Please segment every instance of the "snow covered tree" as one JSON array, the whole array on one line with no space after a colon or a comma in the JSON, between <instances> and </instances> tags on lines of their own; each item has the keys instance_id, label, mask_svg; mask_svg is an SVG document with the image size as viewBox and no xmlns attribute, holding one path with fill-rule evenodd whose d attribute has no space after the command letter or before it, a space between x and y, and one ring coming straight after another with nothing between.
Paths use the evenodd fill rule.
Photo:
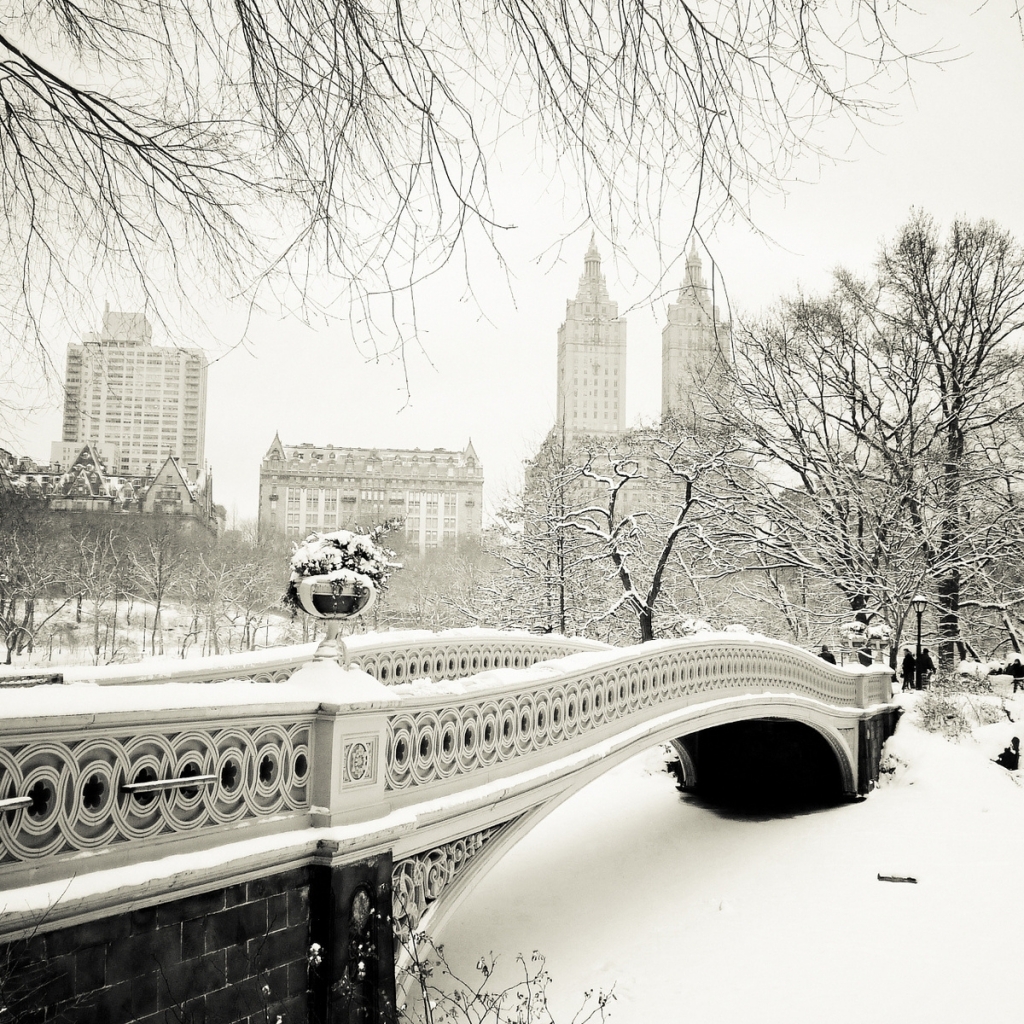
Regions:
<instances>
[{"instance_id":1,"label":"snow covered tree","mask_svg":"<svg viewBox=\"0 0 1024 1024\"><path fill-rule=\"evenodd\" d=\"M595 567L595 542L581 533L565 529L566 518L580 506L583 492L579 478L583 454L567 442L564 433L555 429L546 437L535 456L526 463L524 485L520 493L505 504L498 516L500 527L496 552L508 568L504 588L515 609L509 620L535 630L571 635L585 633L591 623L599 619L607 607L605 574Z\"/></svg>"},{"instance_id":2,"label":"snow covered tree","mask_svg":"<svg viewBox=\"0 0 1024 1024\"><path fill-rule=\"evenodd\" d=\"M1018 520L1024 465L1014 439L1024 404L1024 384L1013 339L1024 323L1024 254L1010 236L989 222L955 222L943 242L931 218L916 213L880 255L876 274L868 283L840 270L832 294L824 299L799 298L782 304L772 317L735 333L731 389L707 399L716 403L720 420L740 438L746 454L731 474L744 503L738 510L737 533L769 565L798 569L835 584L855 611L869 603L899 633L912 594L932 591L939 609L940 657L947 665L961 636L959 608L964 580L1014 551L1007 523Z\"/></svg>"},{"instance_id":3,"label":"snow covered tree","mask_svg":"<svg viewBox=\"0 0 1024 1024\"><path fill-rule=\"evenodd\" d=\"M709 531L716 529L722 513L720 492L713 482L723 466L728 447L712 436L694 438L668 423L664 431L639 431L604 442L582 438L573 456L579 461L569 480L570 502L557 525L559 530L578 535L587 541L580 560L602 570L605 582L612 588L613 599L593 620L607 619L623 611L635 617L640 643L655 639L655 612L671 575L686 564L673 559L685 534L698 549L710 545Z\"/></svg>"},{"instance_id":4,"label":"snow covered tree","mask_svg":"<svg viewBox=\"0 0 1024 1024\"><path fill-rule=\"evenodd\" d=\"M135 572L136 586L141 596L153 604L153 613L150 640L150 653L155 656L158 652L157 635L162 633L161 616L172 587L176 584L190 561L207 541L205 536L189 529L180 522L168 516L155 515L139 521L133 534L130 554Z\"/></svg>"},{"instance_id":5,"label":"snow covered tree","mask_svg":"<svg viewBox=\"0 0 1024 1024\"><path fill-rule=\"evenodd\" d=\"M61 589L65 556L62 533L39 499L0 487L0 635L6 650L5 663L11 665L13 655L26 649L31 650L37 633L67 604ZM50 608L42 607L49 598Z\"/></svg>"}]
</instances>

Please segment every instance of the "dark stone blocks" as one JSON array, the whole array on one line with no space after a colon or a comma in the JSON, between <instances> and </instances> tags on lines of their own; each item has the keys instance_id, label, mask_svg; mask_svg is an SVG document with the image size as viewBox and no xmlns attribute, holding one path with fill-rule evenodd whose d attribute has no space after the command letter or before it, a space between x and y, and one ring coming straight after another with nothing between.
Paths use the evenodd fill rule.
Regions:
<instances>
[{"instance_id":1,"label":"dark stone blocks","mask_svg":"<svg viewBox=\"0 0 1024 1024\"><path fill-rule=\"evenodd\" d=\"M137 908L0 947L0 958L14 967L3 996L25 1024L60 1020L66 1024L155 1024L175 1020L196 1024L245 1024L284 1015L289 1024L300 1024L307 1019L308 991L306 954L309 942L310 868L302 868L171 901L160 906Z\"/></svg>"},{"instance_id":2,"label":"dark stone blocks","mask_svg":"<svg viewBox=\"0 0 1024 1024\"><path fill-rule=\"evenodd\" d=\"M267 929L267 904L264 899L253 903L247 903L211 916L207 921L206 942L206 951L210 952L227 946L245 943L251 938L265 934Z\"/></svg>"}]
</instances>

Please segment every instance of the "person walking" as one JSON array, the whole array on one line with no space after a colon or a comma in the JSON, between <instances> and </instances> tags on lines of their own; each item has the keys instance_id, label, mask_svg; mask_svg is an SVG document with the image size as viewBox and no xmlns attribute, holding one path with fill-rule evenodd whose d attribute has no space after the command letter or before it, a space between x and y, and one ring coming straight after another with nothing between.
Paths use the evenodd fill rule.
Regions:
<instances>
[{"instance_id":1,"label":"person walking","mask_svg":"<svg viewBox=\"0 0 1024 1024\"><path fill-rule=\"evenodd\" d=\"M819 653L819 657L829 663L835 665L836 663L836 659L827 645L823 644Z\"/></svg>"},{"instance_id":2,"label":"person walking","mask_svg":"<svg viewBox=\"0 0 1024 1024\"><path fill-rule=\"evenodd\" d=\"M1024 665L1022 665L1019 657L1014 659L1013 664L1006 667L1005 673L1013 677L1013 692L1016 693L1019 688L1024 690Z\"/></svg>"},{"instance_id":3,"label":"person walking","mask_svg":"<svg viewBox=\"0 0 1024 1024\"><path fill-rule=\"evenodd\" d=\"M935 672L936 668L928 649L924 648L922 651L920 665L918 666L920 677L922 687L927 687L930 683L931 679Z\"/></svg>"},{"instance_id":4,"label":"person walking","mask_svg":"<svg viewBox=\"0 0 1024 1024\"><path fill-rule=\"evenodd\" d=\"M914 656L910 649L906 647L901 664L902 688L904 691L915 688L915 677L916 661Z\"/></svg>"}]
</instances>

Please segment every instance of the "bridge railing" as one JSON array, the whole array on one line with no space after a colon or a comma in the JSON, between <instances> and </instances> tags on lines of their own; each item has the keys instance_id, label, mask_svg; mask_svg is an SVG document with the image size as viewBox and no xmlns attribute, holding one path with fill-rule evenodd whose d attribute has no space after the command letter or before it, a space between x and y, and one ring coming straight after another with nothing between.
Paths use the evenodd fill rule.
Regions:
<instances>
[{"instance_id":1,"label":"bridge railing","mask_svg":"<svg viewBox=\"0 0 1024 1024\"><path fill-rule=\"evenodd\" d=\"M470 679L379 686L354 673L343 686L242 682L111 687L50 685L0 692L0 889L283 831L373 820L407 804L449 794L557 760L663 714L693 705L749 698L759 707L770 703L765 694L813 701L829 709L849 709L854 734L858 711L891 701L889 670L836 668L789 644L724 634L617 649L606 648L516 668L514 664L539 653L514 634L502 644L475 634L461 646L442 634L431 643L412 637L403 649L374 652L378 671L417 676L426 658L455 660L455 671L481 670Z\"/></svg>"},{"instance_id":2,"label":"bridge railing","mask_svg":"<svg viewBox=\"0 0 1024 1024\"><path fill-rule=\"evenodd\" d=\"M678 707L709 701L769 693L804 697L835 708L863 709L891 702L891 671L885 667L848 669L830 665L806 651L784 642L724 635L652 642L636 647L567 657L555 665L538 665L523 673L485 673L446 699L397 687L403 706L387 715L382 765L385 794L400 803L419 798L423 788L450 788L458 777L484 776L511 759L525 767L550 758L557 750L570 751L595 743L629 726Z\"/></svg>"},{"instance_id":3,"label":"bridge railing","mask_svg":"<svg viewBox=\"0 0 1024 1024\"><path fill-rule=\"evenodd\" d=\"M193 850L240 838L309 825L317 702L282 693L282 687L227 683L212 687L134 687L127 691L87 686L42 686L0 695L0 890L98 867L108 867L188 849Z\"/></svg>"},{"instance_id":4,"label":"bridge railing","mask_svg":"<svg viewBox=\"0 0 1024 1024\"><path fill-rule=\"evenodd\" d=\"M508 631L476 629L455 629L441 632L411 631L359 634L344 638L351 663L386 684L428 676L434 680L463 678L484 670L501 667L522 668L541 661L580 651L609 649L609 645L586 639ZM314 642L240 653L188 659L153 659L130 665L88 666L69 666L62 671L63 683L88 682L100 685L131 685L179 682L212 682L237 679L276 683L286 681L299 667L310 662L318 645ZM53 669L38 671L39 683L53 682ZM32 671L19 671L18 682L31 681Z\"/></svg>"}]
</instances>

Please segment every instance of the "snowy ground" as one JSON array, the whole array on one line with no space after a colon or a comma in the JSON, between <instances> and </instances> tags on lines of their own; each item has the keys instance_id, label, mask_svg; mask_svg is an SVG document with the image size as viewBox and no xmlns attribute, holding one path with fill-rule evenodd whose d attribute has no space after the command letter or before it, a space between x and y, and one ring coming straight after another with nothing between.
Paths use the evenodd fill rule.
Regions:
<instances>
[{"instance_id":1,"label":"snowy ground","mask_svg":"<svg viewBox=\"0 0 1024 1024\"><path fill-rule=\"evenodd\" d=\"M677 1021L698 1024L892 1021L930 1024L1024 1020L1024 771L1015 776L990 761L1024 726L1009 721L995 699L989 703L1003 720L977 729L957 742L915 727L915 694L887 750L894 772L863 802L771 820L746 820L713 812L677 792L658 749L615 769L551 814L471 892L442 937L449 958L468 977L479 955L493 949L510 966L516 952L538 949L548 957L551 1011L559 1024L570 1021L586 989L614 989L611 1022ZM1015 721L1024 718L1024 697L1003 702ZM877 874L914 876L918 884L879 882Z\"/></svg>"}]
</instances>

